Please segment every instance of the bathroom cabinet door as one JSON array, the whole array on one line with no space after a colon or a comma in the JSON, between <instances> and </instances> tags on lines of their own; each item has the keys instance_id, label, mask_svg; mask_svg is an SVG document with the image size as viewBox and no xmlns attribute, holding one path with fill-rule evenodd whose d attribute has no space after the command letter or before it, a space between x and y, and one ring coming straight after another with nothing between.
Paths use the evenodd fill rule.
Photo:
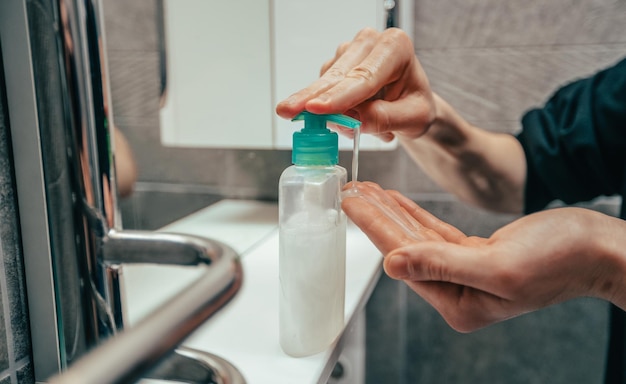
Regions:
<instances>
[{"instance_id":1,"label":"bathroom cabinet door","mask_svg":"<svg viewBox=\"0 0 626 384\"><path fill-rule=\"evenodd\" d=\"M272 128L273 111L272 104L270 26L270 0L244 0L222 1L190 0L164 0L164 24L166 89L162 97L160 114L162 143L167 146L190 147L269 148L273 147Z\"/></svg>"},{"instance_id":2,"label":"bathroom cabinet door","mask_svg":"<svg viewBox=\"0 0 626 384\"><path fill-rule=\"evenodd\" d=\"M165 146L270 149L291 149L291 135L300 125L278 118L273 111L276 103L316 79L323 62L333 57L337 46L342 42L351 40L357 32L365 27L384 28L386 12L382 0L236 0L225 2L208 2L204 0L164 0L164 23L166 50L166 72L167 84L161 107L161 139ZM384 143L365 134L361 139L361 149L369 150L396 148L396 143ZM399 21L409 20L412 8L407 4L399 10L408 17L400 17ZM352 141L342 137L339 144L342 149L352 148Z\"/></svg>"}]
</instances>

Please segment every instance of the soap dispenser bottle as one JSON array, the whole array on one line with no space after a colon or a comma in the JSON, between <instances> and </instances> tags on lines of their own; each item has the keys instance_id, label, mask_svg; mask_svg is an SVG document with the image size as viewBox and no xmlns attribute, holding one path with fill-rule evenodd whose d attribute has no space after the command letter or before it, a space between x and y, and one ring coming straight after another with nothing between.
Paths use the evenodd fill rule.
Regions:
<instances>
[{"instance_id":1,"label":"soap dispenser bottle","mask_svg":"<svg viewBox=\"0 0 626 384\"><path fill-rule=\"evenodd\" d=\"M360 128L360 122L345 115L318 115L304 111L292 120L304 120L304 128L293 134L292 165L283 171L279 183L279 278L280 282L279 305L279 339L283 351L289 355L298 357L311 355L322 351L334 341L344 326L346 227L346 218L341 208L341 190L347 180L347 170L338 165L338 135L325 127L327 121L351 128Z\"/></svg>"}]
</instances>

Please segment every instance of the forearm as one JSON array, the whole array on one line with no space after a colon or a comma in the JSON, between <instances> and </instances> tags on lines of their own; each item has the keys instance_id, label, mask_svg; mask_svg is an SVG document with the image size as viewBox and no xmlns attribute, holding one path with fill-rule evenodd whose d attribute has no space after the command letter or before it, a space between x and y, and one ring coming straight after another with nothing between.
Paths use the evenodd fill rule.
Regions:
<instances>
[{"instance_id":1,"label":"forearm","mask_svg":"<svg viewBox=\"0 0 626 384\"><path fill-rule=\"evenodd\" d=\"M435 95L436 109L436 118L425 135L417 139L409 139L399 135L399 141L411 157L433 180L443 188L458 196L463 201L484 208L497 211L519 213L523 208L523 197L526 167L524 152L515 138L507 134L491 133L473 126L463 119L447 102Z\"/></svg>"}]
</instances>

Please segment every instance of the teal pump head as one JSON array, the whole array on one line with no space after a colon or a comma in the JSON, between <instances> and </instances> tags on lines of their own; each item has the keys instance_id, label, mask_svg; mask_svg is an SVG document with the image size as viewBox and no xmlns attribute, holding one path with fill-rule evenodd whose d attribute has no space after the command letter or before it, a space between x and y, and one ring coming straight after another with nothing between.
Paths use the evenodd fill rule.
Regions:
<instances>
[{"instance_id":1,"label":"teal pump head","mask_svg":"<svg viewBox=\"0 0 626 384\"><path fill-rule=\"evenodd\" d=\"M327 128L325 124L329 121L348 128L355 129L360 128L361 123L357 120L347 116L339 114L314 114L307 111L303 111L292 119L292 121L304 120L304 127L300 131L294 132L293 139L292 162L296 165L306 165L329 166L338 164L338 135Z\"/></svg>"}]
</instances>

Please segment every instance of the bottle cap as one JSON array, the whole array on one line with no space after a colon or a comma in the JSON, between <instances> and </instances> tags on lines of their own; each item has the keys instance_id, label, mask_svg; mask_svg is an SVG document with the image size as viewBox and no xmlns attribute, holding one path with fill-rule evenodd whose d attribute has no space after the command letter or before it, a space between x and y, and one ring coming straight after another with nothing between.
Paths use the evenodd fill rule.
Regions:
<instances>
[{"instance_id":1,"label":"bottle cap","mask_svg":"<svg viewBox=\"0 0 626 384\"><path fill-rule=\"evenodd\" d=\"M313 165L330 166L338 164L338 137L337 133L330 130L325 126L328 121L356 130L362 124L357 120L347 116L339 114L314 114L307 111L303 111L292 119L292 121L304 120L304 126L300 131L294 132L293 139L292 162L296 165Z\"/></svg>"}]
</instances>

